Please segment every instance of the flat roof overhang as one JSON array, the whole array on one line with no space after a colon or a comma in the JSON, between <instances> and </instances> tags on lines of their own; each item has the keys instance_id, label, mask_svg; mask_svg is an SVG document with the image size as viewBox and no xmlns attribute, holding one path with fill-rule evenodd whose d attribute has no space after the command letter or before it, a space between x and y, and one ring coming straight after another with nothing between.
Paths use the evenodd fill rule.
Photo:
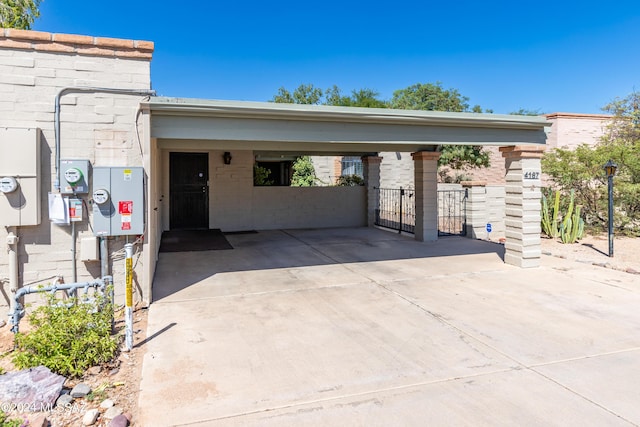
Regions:
<instances>
[{"instance_id":1,"label":"flat roof overhang","mask_svg":"<svg viewBox=\"0 0 640 427\"><path fill-rule=\"evenodd\" d=\"M159 148L176 149L186 148L195 149L252 150L342 154L390 151L410 152L435 150L442 144L491 146L544 145L546 141L545 126L551 125L544 116L526 116L365 108L236 101L209 100L160 97L152 97L141 105L151 116L151 137L157 139Z\"/></svg>"}]
</instances>

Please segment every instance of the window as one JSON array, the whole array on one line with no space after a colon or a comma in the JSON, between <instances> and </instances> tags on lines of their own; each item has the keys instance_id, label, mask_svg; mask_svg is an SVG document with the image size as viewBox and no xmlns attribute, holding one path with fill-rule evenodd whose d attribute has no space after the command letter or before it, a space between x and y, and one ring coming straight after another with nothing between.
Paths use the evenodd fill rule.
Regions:
<instances>
[{"instance_id":1,"label":"window","mask_svg":"<svg viewBox=\"0 0 640 427\"><path fill-rule=\"evenodd\" d=\"M356 175L363 178L363 166L361 158L356 156L344 156L341 161L341 176L350 175Z\"/></svg>"}]
</instances>

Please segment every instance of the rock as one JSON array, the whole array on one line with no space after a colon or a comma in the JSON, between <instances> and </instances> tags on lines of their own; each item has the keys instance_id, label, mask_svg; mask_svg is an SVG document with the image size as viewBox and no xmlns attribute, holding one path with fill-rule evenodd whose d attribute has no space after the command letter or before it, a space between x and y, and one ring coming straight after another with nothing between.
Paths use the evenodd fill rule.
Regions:
<instances>
[{"instance_id":1,"label":"rock","mask_svg":"<svg viewBox=\"0 0 640 427\"><path fill-rule=\"evenodd\" d=\"M109 376L112 376L118 373L119 372L119 368L115 368L113 369L109 372Z\"/></svg>"},{"instance_id":2,"label":"rock","mask_svg":"<svg viewBox=\"0 0 640 427\"><path fill-rule=\"evenodd\" d=\"M28 426L31 427L47 427L50 425L48 420L46 416L42 415L38 415L38 416L30 420L29 421Z\"/></svg>"},{"instance_id":3,"label":"rock","mask_svg":"<svg viewBox=\"0 0 640 427\"><path fill-rule=\"evenodd\" d=\"M66 378L54 373L42 365L37 367L14 372L9 372L0 376L0 402L7 403L12 403L16 405L28 405L35 408L44 408L53 406L61 391Z\"/></svg>"},{"instance_id":4,"label":"rock","mask_svg":"<svg viewBox=\"0 0 640 427\"><path fill-rule=\"evenodd\" d=\"M627 267L625 271L626 273L635 274L640 274L640 272L634 269L634 268L629 267L628 268Z\"/></svg>"},{"instance_id":5,"label":"rock","mask_svg":"<svg viewBox=\"0 0 640 427\"><path fill-rule=\"evenodd\" d=\"M82 420L82 424L85 426L89 426L95 424L98 418L99 414L99 410L97 409L89 409L84 415Z\"/></svg>"},{"instance_id":6,"label":"rock","mask_svg":"<svg viewBox=\"0 0 640 427\"><path fill-rule=\"evenodd\" d=\"M112 407L116 404L110 399L106 399L100 403L100 408L105 409L107 409Z\"/></svg>"},{"instance_id":7,"label":"rock","mask_svg":"<svg viewBox=\"0 0 640 427\"><path fill-rule=\"evenodd\" d=\"M92 366L94 367L90 367L87 371L87 373L91 375L96 375L98 374L102 371L102 367L100 366Z\"/></svg>"},{"instance_id":8,"label":"rock","mask_svg":"<svg viewBox=\"0 0 640 427\"><path fill-rule=\"evenodd\" d=\"M79 383L72 389L70 395L74 398L80 398L84 397L90 393L92 388L88 385L84 383Z\"/></svg>"},{"instance_id":9,"label":"rock","mask_svg":"<svg viewBox=\"0 0 640 427\"><path fill-rule=\"evenodd\" d=\"M0 328L4 327L7 323L5 320L0 320Z\"/></svg>"},{"instance_id":10,"label":"rock","mask_svg":"<svg viewBox=\"0 0 640 427\"><path fill-rule=\"evenodd\" d=\"M128 412L124 413L123 414L127 419L130 423L132 420L132 414Z\"/></svg>"},{"instance_id":11,"label":"rock","mask_svg":"<svg viewBox=\"0 0 640 427\"><path fill-rule=\"evenodd\" d=\"M129 426L129 420L126 416L121 414L112 419L110 423L109 422L109 427L125 427Z\"/></svg>"},{"instance_id":12,"label":"rock","mask_svg":"<svg viewBox=\"0 0 640 427\"><path fill-rule=\"evenodd\" d=\"M70 394L63 394L57 399L56 404L56 406L59 406L63 408L67 407L73 403L74 399Z\"/></svg>"},{"instance_id":13,"label":"rock","mask_svg":"<svg viewBox=\"0 0 640 427\"><path fill-rule=\"evenodd\" d=\"M122 414L123 413L123 409L119 407L115 406L108 408L103 415L105 419L112 419Z\"/></svg>"}]
</instances>

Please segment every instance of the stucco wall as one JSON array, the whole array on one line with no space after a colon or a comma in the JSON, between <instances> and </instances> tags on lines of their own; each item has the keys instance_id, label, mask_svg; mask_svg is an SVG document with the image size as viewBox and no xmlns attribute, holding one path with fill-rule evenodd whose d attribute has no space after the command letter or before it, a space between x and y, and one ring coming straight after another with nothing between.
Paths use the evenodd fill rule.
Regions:
<instances>
[{"instance_id":1,"label":"stucco wall","mask_svg":"<svg viewBox=\"0 0 640 427\"><path fill-rule=\"evenodd\" d=\"M71 240L70 227L52 225L48 218L47 192L55 192L54 99L62 88L90 86L129 89L150 89L150 62L153 43L26 31L0 29L0 127L41 128L41 196L42 210L41 226L18 227L20 284L47 283L52 276L62 275L67 283L72 281ZM141 153L134 126L137 109L142 96L118 95L99 93L71 93L61 97L61 158L87 159L95 166L142 166ZM124 260L116 251L122 248L123 238L110 240L112 271L115 277L118 301L122 301ZM77 272L79 281L100 277L100 262L80 262L82 254L78 253ZM9 293L8 276L8 260L3 249L0 253L0 279L4 282L0 305L7 305L6 297ZM92 236L91 226L92 218L88 195L84 195L85 204L85 221L76 224L81 237ZM0 227L0 241L3 247L7 233L4 227Z\"/></svg>"}]
</instances>

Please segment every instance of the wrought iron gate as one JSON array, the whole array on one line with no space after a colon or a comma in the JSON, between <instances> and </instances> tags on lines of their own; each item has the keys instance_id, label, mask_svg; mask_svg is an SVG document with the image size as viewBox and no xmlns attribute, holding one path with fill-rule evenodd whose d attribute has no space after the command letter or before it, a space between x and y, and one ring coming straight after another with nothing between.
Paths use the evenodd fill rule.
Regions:
<instances>
[{"instance_id":1,"label":"wrought iron gate","mask_svg":"<svg viewBox=\"0 0 640 427\"><path fill-rule=\"evenodd\" d=\"M395 230L399 232L415 233L415 191L411 189L398 189L376 188L378 207L375 212L375 225ZM438 190L438 236L466 236L466 212L467 190Z\"/></svg>"},{"instance_id":2,"label":"wrought iron gate","mask_svg":"<svg viewBox=\"0 0 640 427\"><path fill-rule=\"evenodd\" d=\"M466 213L467 189L461 190L438 190L438 236L466 236Z\"/></svg>"},{"instance_id":3,"label":"wrought iron gate","mask_svg":"<svg viewBox=\"0 0 640 427\"><path fill-rule=\"evenodd\" d=\"M397 189L376 188L377 193L378 207L375 213L375 224L379 226L392 229L400 232L415 233L415 205L414 190L401 188Z\"/></svg>"}]
</instances>

